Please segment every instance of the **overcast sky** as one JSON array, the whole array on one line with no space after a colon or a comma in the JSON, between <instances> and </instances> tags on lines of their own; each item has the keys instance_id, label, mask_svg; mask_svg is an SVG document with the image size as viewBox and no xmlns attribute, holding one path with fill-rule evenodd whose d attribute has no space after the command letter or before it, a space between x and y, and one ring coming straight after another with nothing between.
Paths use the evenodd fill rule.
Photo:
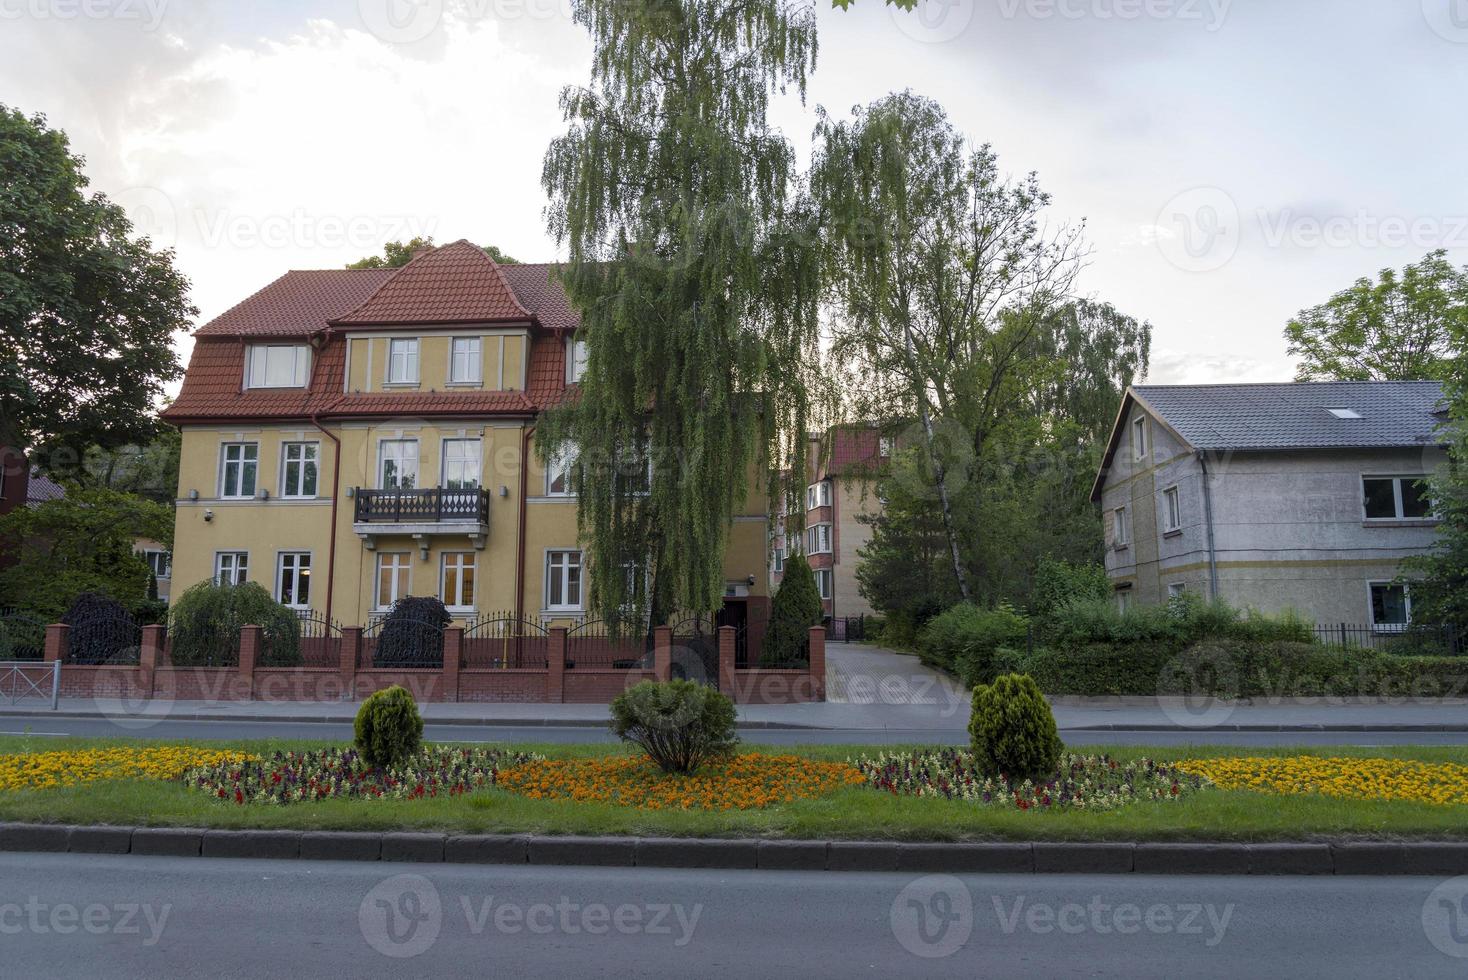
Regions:
<instances>
[{"instance_id":1,"label":"overcast sky","mask_svg":"<svg viewBox=\"0 0 1468 980\"><path fill-rule=\"evenodd\" d=\"M1468 129L1461 121L1462 94L1468 90L1468 0L936 0L909 14L863 0L841 13L818 1L821 53L806 105L781 102L776 120L805 156L817 104L839 113L907 86L942 103L972 141L992 144L1007 171L1038 171L1057 223L1085 220L1094 251L1081 288L1155 326L1152 381L1288 380L1294 374L1280 333L1289 315L1386 266L1399 267L1440 246L1459 264L1468 263ZM203 323L291 268L333 268L417 234L495 244L525 261L557 257L543 224L540 164L547 142L562 129L556 93L586 78L590 46L560 0L0 0L0 102L48 117L86 158L93 186L125 204L141 229L176 248Z\"/></svg>"}]
</instances>

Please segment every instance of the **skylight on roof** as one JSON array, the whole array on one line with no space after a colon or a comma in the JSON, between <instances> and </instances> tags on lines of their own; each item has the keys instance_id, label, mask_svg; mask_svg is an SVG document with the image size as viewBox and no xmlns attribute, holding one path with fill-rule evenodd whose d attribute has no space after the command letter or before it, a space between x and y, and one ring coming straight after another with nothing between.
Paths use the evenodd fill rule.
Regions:
<instances>
[{"instance_id":1,"label":"skylight on roof","mask_svg":"<svg viewBox=\"0 0 1468 980\"><path fill-rule=\"evenodd\" d=\"M1339 419L1361 419L1363 416L1355 410L1347 408L1329 408L1328 411L1334 416Z\"/></svg>"}]
</instances>

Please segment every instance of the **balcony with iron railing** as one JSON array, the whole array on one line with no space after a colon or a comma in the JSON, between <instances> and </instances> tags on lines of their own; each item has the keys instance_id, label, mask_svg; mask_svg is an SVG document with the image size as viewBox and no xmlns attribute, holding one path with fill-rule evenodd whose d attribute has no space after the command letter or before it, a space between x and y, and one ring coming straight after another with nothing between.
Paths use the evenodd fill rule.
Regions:
<instances>
[{"instance_id":1,"label":"balcony with iron railing","mask_svg":"<svg viewBox=\"0 0 1468 980\"><path fill-rule=\"evenodd\" d=\"M452 489L355 489L354 494L354 530L371 549L379 536L402 534L414 536L423 543L428 535L466 534L473 540L476 547L483 548L489 525L491 494L482 488Z\"/></svg>"}]
</instances>

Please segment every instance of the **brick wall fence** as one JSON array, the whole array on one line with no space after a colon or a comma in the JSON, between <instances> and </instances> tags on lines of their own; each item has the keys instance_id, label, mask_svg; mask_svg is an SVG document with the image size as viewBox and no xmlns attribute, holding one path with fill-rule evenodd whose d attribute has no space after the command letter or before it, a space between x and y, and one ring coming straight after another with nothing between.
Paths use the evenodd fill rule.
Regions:
<instances>
[{"instance_id":1,"label":"brick wall fence","mask_svg":"<svg viewBox=\"0 0 1468 980\"><path fill-rule=\"evenodd\" d=\"M670 679L675 651L670 627L654 629L653 668L566 667L567 629L550 628L545 667L463 667L464 629L455 626L445 629L442 668L361 668L363 631L359 626L342 628L337 666L275 667L259 665L262 635L260 626L243 626L237 667L175 667L170 663L164 627L144 626L137 665L84 665L67 663L69 626L58 624L47 627L44 657L47 662L61 661L61 697L227 701L354 701L397 683L422 702L609 703L616 694L641 681ZM808 669L736 668L734 627L718 628L718 687L740 704L787 704L825 701L825 629L811 628Z\"/></svg>"}]
</instances>

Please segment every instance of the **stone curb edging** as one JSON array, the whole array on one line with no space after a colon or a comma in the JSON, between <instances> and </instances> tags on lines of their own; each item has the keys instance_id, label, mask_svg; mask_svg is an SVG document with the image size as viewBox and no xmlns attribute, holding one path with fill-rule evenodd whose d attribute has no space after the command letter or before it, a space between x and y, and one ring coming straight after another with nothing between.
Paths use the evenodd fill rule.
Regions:
<instances>
[{"instance_id":1,"label":"stone curb edging","mask_svg":"<svg viewBox=\"0 0 1468 980\"><path fill-rule=\"evenodd\" d=\"M608 728L607 720L536 718L523 719L501 718L445 718L423 717L425 725L486 727ZM234 723L352 724L355 717L348 715L319 715L285 716L253 715L231 716L193 712L189 713L170 713L153 720L162 721L200 721ZM111 715L101 712L36 710L32 711L10 712L0 710L0 719L53 719L60 718L111 719ZM751 730L800 730L821 731L826 727L788 722L756 721L738 721L736 728Z\"/></svg>"},{"instance_id":2,"label":"stone curb edging","mask_svg":"<svg viewBox=\"0 0 1468 980\"><path fill-rule=\"evenodd\" d=\"M34 852L440 863L719 869L809 870L911 873L1042 873L1271 875L1458 875L1468 873L1468 841L1376 842L1049 842L917 843L870 841L605 837L253 830L0 823L0 852Z\"/></svg>"}]
</instances>

